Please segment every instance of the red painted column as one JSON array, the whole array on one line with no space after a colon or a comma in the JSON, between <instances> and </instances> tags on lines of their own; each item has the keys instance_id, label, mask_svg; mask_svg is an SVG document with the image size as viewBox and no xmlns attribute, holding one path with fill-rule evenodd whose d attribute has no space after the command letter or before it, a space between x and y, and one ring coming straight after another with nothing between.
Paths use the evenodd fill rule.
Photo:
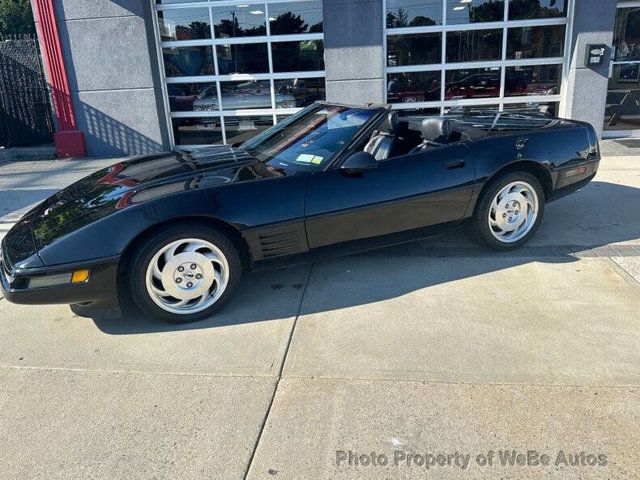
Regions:
<instances>
[{"instance_id":1,"label":"red painted column","mask_svg":"<svg viewBox=\"0 0 640 480\"><path fill-rule=\"evenodd\" d=\"M76 120L73 107L57 24L54 6L54 0L33 0L33 8L38 27L38 35L52 93L54 108L58 123L59 130L53 134L56 148L56 152L59 157L86 157L86 150L83 133L77 129Z\"/></svg>"}]
</instances>

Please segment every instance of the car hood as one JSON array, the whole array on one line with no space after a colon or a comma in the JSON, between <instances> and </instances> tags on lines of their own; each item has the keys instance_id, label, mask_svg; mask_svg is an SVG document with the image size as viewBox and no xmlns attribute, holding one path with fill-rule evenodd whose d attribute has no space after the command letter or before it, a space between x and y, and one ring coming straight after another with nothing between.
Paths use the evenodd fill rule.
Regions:
<instances>
[{"instance_id":1,"label":"car hood","mask_svg":"<svg viewBox=\"0 0 640 480\"><path fill-rule=\"evenodd\" d=\"M50 197L27 213L19 223L21 236L25 236L25 229L31 230L33 237L33 248L39 250L56 239L119 210L151 201L162 197L200 188L209 188L231 183L253 181L270 177L284 176L284 172L265 165L243 151L226 146L217 146L190 152L174 152L144 156L116 163L92 174L71 185ZM17 257L29 256L29 249L22 249ZM18 224L14 233L18 233Z\"/></svg>"}]
</instances>

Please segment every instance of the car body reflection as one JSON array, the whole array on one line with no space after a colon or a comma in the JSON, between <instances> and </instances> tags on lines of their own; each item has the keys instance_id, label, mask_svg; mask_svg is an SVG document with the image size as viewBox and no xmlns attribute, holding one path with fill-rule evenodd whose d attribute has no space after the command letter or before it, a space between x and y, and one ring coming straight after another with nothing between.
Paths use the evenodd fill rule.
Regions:
<instances>
[{"instance_id":1,"label":"car body reflection","mask_svg":"<svg viewBox=\"0 0 640 480\"><path fill-rule=\"evenodd\" d=\"M221 83L221 95L222 109L227 110L258 109L267 109L272 107L270 84L269 80L252 80L250 81L229 84ZM217 87L212 85L199 94L193 103L193 111L215 111L219 109L217 94ZM294 96L277 92L275 95L276 105L285 108L291 108L295 107L295 98Z\"/></svg>"}]
</instances>

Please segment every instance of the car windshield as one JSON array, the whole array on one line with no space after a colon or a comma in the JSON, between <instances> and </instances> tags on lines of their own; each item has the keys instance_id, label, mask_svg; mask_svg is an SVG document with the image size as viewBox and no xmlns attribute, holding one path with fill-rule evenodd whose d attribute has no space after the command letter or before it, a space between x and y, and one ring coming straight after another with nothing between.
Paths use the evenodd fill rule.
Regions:
<instances>
[{"instance_id":1,"label":"car windshield","mask_svg":"<svg viewBox=\"0 0 640 480\"><path fill-rule=\"evenodd\" d=\"M320 104L313 104L243 144L240 147L259 160L275 168L298 171L313 171L323 169L354 136L363 125L379 111L379 110Z\"/></svg>"}]
</instances>

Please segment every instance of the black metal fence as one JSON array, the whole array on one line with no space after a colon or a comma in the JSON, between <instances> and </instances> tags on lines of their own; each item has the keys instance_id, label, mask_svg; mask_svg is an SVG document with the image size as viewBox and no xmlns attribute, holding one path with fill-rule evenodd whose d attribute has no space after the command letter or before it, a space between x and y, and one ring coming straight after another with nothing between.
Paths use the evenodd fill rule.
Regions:
<instances>
[{"instance_id":1,"label":"black metal fence","mask_svg":"<svg viewBox=\"0 0 640 480\"><path fill-rule=\"evenodd\" d=\"M14 36L0 36L0 146L8 147L41 145L52 142L52 136L54 129L50 103L50 98L40 59L38 43L35 35L16 35Z\"/></svg>"}]
</instances>

